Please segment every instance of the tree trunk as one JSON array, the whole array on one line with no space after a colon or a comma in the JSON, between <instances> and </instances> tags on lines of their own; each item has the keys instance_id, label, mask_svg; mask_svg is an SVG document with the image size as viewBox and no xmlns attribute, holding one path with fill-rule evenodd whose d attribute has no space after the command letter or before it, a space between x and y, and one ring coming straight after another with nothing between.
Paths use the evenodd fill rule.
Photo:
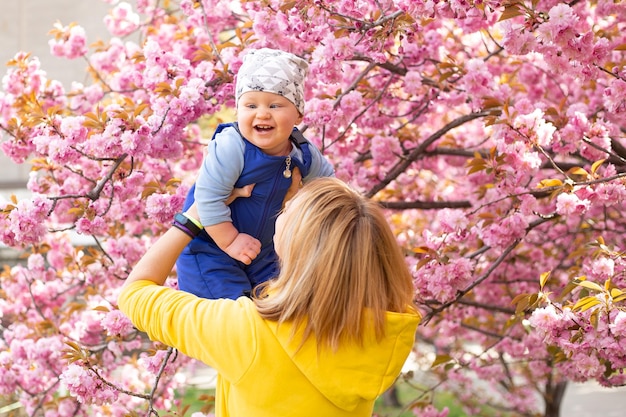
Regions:
<instances>
[{"instance_id":1,"label":"tree trunk","mask_svg":"<svg viewBox=\"0 0 626 417\"><path fill-rule=\"evenodd\" d=\"M547 383L546 390L544 398L545 400L545 410L544 417L560 417L560 411L561 405L567 385L567 381L563 381L556 384Z\"/></svg>"}]
</instances>

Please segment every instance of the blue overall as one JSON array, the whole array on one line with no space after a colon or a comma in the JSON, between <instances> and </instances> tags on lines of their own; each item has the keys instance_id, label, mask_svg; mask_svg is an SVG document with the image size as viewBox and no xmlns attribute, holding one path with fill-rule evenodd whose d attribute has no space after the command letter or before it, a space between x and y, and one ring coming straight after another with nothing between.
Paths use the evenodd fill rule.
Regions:
<instances>
[{"instance_id":1,"label":"blue overall","mask_svg":"<svg viewBox=\"0 0 626 417\"><path fill-rule=\"evenodd\" d=\"M274 250L273 237L275 229L275 220L282 207L283 201L292 182L282 174L286 168L286 157L272 156L267 154L241 136L245 143L243 171L234 187L239 188L254 183L254 188L250 197L236 199L229 205L233 224L239 232L248 234L261 241L261 251L249 266L232 258L219 248L212 239L204 230L187 245L176 262L179 289L210 299L223 298L235 299L243 295L248 295L256 285L276 276L278 272L278 260ZM290 139L302 152L303 161L291 157L291 170L297 165L304 179L309 171L311 160L310 144L295 127ZM195 183L187 194L183 210L187 209L194 201ZM225 128L231 126L237 128L236 123L220 124L213 137Z\"/></svg>"}]
</instances>

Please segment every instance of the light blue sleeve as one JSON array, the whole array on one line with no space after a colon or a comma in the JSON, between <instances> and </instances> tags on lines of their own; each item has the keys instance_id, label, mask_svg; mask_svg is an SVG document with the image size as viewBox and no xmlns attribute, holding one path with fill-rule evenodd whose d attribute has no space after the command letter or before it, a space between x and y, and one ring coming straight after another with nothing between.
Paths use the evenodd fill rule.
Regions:
<instances>
[{"instance_id":1,"label":"light blue sleeve","mask_svg":"<svg viewBox=\"0 0 626 417\"><path fill-rule=\"evenodd\" d=\"M309 149L312 157L311 164L308 175L303 178L303 182L306 182L314 178L321 177L334 177L335 175L334 167L327 158L325 158L316 146L309 142Z\"/></svg>"},{"instance_id":2,"label":"light blue sleeve","mask_svg":"<svg viewBox=\"0 0 626 417\"><path fill-rule=\"evenodd\" d=\"M199 219L203 226L209 226L228 221L232 221L230 209L224 202L230 195L236 182L242 173L244 164L244 151L245 145L243 140L234 128L230 127L220 132L207 146L207 152L202 164L196 183L194 197L197 204Z\"/></svg>"}]
</instances>

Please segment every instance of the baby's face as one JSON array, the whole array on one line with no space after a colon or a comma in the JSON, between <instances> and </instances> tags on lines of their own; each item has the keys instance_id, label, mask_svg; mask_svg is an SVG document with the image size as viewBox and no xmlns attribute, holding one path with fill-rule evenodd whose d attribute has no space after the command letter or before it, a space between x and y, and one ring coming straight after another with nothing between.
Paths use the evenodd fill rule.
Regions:
<instances>
[{"instance_id":1,"label":"baby's face","mask_svg":"<svg viewBox=\"0 0 626 417\"><path fill-rule=\"evenodd\" d=\"M289 140L293 127L302 121L302 117L293 103L281 95L260 91L247 91L238 99L237 119L241 133L246 139L263 150L267 155L280 156L287 156L291 150L291 144Z\"/></svg>"}]
</instances>

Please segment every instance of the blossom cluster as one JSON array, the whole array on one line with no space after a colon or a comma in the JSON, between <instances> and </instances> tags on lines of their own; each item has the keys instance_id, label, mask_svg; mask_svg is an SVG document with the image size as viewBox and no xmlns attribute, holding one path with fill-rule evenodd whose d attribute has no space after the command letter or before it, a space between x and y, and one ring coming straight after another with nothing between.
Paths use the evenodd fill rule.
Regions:
<instances>
[{"instance_id":1,"label":"blossom cluster","mask_svg":"<svg viewBox=\"0 0 626 417\"><path fill-rule=\"evenodd\" d=\"M493 415L506 408L522 414L538 414L537 398L551 399L545 391L568 380L596 379L608 385L621 383L625 364L624 259L626 148L624 118L626 107L626 3L604 0L592 2L410 1L285 1L171 0L104 1L112 6L104 21L112 39L97 44L79 24L54 24L49 47L58 58L86 60L91 80L66 85L49 78L38 57L17 50L2 80L0 95L0 149L17 164L32 164L27 186L32 197L6 202L0 214L0 242L23 252L25 262L0 271L0 395L15 395L30 415L70 416L103 415L122 416L146 406L143 394L159 381L155 405L171 408L175 389L184 384L182 366L190 360L149 342L117 309L116 298L127 272L180 208L202 162L203 148L217 123L231 117L236 74L249 48L272 47L296 53L311 62L305 86L306 104L302 131L335 164L337 176L388 208L389 220L405 250L414 279L416 299L425 319L417 337L452 365L433 369L443 388L456 391L468 414L479 413L484 384L491 383ZM448 412L426 404L412 410L417 415L445 416ZM584 280L599 298L593 302L587 287L571 289Z\"/></svg>"}]
</instances>

